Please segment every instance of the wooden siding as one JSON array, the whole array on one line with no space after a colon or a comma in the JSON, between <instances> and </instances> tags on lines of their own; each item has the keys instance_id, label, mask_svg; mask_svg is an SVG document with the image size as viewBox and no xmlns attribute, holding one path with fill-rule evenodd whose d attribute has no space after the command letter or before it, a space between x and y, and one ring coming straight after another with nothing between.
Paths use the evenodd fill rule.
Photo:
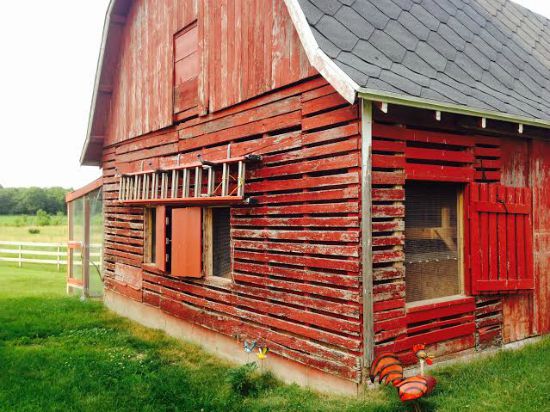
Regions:
<instances>
[{"instance_id":1,"label":"wooden siding","mask_svg":"<svg viewBox=\"0 0 550 412\"><path fill-rule=\"evenodd\" d=\"M162 132L134 139L104 151L105 247L106 287L141 302L158 307L168 313L241 340L253 339L268 346L272 352L309 366L359 382L362 346L359 262L359 139L358 108L348 104L323 80L318 78L262 96L218 113L195 119ZM142 291L117 281L116 262L138 268L143 267L143 208L123 206L117 203L118 191L117 165L141 163L145 159L156 159L160 165L173 162L178 152L182 160L195 159L199 152L207 159L217 160L225 157L228 142L234 156L252 152L264 155L262 163L247 170L245 192L257 200L257 205L231 208L231 237L234 260L233 282L208 278L196 280L180 279L144 269Z\"/></svg>"},{"instance_id":2,"label":"wooden siding","mask_svg":"<svg viewBox=\"0 0 550 412\"><path fill-rule=\"evenodd\" d=\"M505 295L502 297L503 317L503 342L510 342L517 341L533 335L535 328L535 322L533 314L534 306L534 293L524 293L520 294ZM502 156L502 183L509 186L520 187L531 186L530 177L531 170L531 165L529 160L531 143L526 139L519 139L501 138ZM535 211L539 210L535 207Z\"/></svg>"},{"instance_id":3,"label":"wooden siding","mask_svg":"<svg viewBox=\"0 0 550 412\"><path fill-rule=\"evenodd\" d=\"M451 128L435 131L433 120L426 120L423 125L429 126L432 130L377 123L373 127L373 232L375 352L394 351L400 353L404 362L414 362L410 349L414 343L427 343L437 355L448 354L480 346L488 346L498 343L502 338L502 308L499 298L468 298L467 302L460 300L452 301L448 307L443 304L406 309L406 282L404 246L405 188L407 180L419 180L453 182L495 182L501 179L501 139L475 134L459 134ZM447 314L443 320L440 312L444 306ZM418 321L418 312L423 314L422 321Z\"/></svg>"},{"instance_id":4,"label":"wooden siding","mask_svg":"<svg viewBox=\"0 0 550 412\"><path fill-rule=\"evenodd\" d=\"M213 112L311 76L317 72L310 66L283 0L217 0L204 2L204 30L203 47L205 51L203 71L203 84L205 88L202 97L202 104Z\"/></svg>"},{"instance_id":5,"label":"wooden siding","mask_svg":"<svg viewBox=\"0 0 550 412\"><path fill-rule=\"evenodd\" d=\"M171 125L173 117L173 78L174 62L173 39L174 34L198 18L198 0L135 0L126 18L126 24L123 30L118 60L117 70L112 87L111 110L104 145L109 145L133 137L139 136Z\"/></svg>"},{"instance_id":6,"label":"wooden siding","mask_svg":"<svg viewBox=\"0 0 550 412\"><path fill-rule=\"evenodd\" d=\"M201 113L213 112L315 75L316 71L310 66L288 13L282 0L237 0L233 1L193 0L135 0L126 17L126 24L122 28L120 48L117 52L118 64L113 61L112 66L117 68L111 84L107 86L111 100L107 130L95 130L96 135L105 135L105 146L171 126L173 122L174 104L174 35L197 19L199 75L198 84L199 105ZM185 109L185 115L179 114L177 120L196 114L188 103L177 100L176 114ZM192 82L186 85L195 88L198 83Z\"/></svg>"},{"instance_id":7,"label":"wooden siding","mask_svg":"<svg viewBox=\"0 0 550 412\"><path fill-rule=\"evenodd\" d=\"M533 195L533 206L536 211L533 216L534 222L535 260L536 297L535 314L537 333L550 333L550 194L548 189L550 186L550 143L539 140L534 140L532 144L532 173Z\"/></svg>"}]
</instances>

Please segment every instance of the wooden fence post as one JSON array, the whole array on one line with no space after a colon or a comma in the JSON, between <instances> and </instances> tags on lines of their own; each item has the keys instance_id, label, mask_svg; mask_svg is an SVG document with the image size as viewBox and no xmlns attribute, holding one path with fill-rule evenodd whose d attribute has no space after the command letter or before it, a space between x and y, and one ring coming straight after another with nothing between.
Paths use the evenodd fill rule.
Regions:
<instances>
[{"instance_id":1,"label":"wooden fence post","mask_svg":"<svg viewBox=\"0 0 550 412\"><path fill-rule=\"evenodd\" d=\"M18 258L19 259L18 263L18 267L21 268L22 266L22 246L20 243L19 247L19 251Z\"/></svg>"}]
</instances>

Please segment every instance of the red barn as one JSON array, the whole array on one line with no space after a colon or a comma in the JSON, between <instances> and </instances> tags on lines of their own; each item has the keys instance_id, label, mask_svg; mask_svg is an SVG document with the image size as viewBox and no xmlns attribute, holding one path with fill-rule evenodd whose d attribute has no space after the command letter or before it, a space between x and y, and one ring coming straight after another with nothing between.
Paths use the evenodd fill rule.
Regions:
<instances>
[{"instance_id":1,"label":"red barn","mask_svg":"<svg viewBox=\"0 0 550 412\"><path fill-rule=\"evenodd\" d=\"M143 323L196 343L235 361L247 361L243 341L271 349L265 364L285 380L331 391L356 393L365 382L365 368L374 354L382 350L396 351L407 362L414 343L424 343L439 357L457 356L547 333L550 329L550 104L550 21L509 1L501 0L354 0L112 0L108 10L82 164L99 166L103 169L105 303L110 309Z\"/></svg>"}]
</instances>

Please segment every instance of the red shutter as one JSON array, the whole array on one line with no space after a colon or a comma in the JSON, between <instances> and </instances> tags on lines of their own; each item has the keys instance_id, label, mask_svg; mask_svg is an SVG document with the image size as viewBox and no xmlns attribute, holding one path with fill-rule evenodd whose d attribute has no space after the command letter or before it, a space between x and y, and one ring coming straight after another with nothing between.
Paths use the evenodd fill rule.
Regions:
<instances>
[{"instance_id":1,"label":"red shutter","mask_svg":"<svg viewBox=\"0 0 550 412\"><path fill-rule=\"evenodd\" d=\"M534 288L533 271L533 253L531 211L531 190L527 188L508 187L498 184L471 183L468 190L469 242L471 285L471 294L477 294L509 292Z\"/></svg>"},{"instance_id":2,"label":"red shutter","mask_svg":"<svg viewBox=\"0 0 550 412\"><path fill-rule=\"evenodd\" d=\"M202 211L200 207L190 207L188 208L180 208L172 210L172 234L171 245L172 249L171 260L171 275L179 277L202 277Z\"/></svg>"},{"instance_id":3,"label":"red shutter","mask_svg":"<svg viewBox=\"0 0 550 412\"><path fill-rule=\"evenodd\" d=\"M196 22L181 32L176 34L174 40L174 114L184 112L197 106L198 92L198 76L200 68L200 62L198 48L198 28Z\"/></svg>"}]
</instances>

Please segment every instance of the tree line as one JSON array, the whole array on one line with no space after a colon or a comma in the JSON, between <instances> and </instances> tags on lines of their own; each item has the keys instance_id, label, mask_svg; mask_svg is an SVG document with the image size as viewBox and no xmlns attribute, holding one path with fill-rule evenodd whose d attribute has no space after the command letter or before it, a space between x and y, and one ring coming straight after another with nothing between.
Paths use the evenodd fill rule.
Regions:
<instances>
[{"instance_id":1,"label":"tree line","mask_svg":"<svg viewBox=\"0 0 550 412\"><path fill-rule=\"evenodd\" d=\"M35 215L39 210L43 210L49 214L54 215L59 212L66 213L65 194L72 190L59 187L45 188L32 187L28 188L2 188L0 185L0 215Z\"/></svg>"}]
</instances>

